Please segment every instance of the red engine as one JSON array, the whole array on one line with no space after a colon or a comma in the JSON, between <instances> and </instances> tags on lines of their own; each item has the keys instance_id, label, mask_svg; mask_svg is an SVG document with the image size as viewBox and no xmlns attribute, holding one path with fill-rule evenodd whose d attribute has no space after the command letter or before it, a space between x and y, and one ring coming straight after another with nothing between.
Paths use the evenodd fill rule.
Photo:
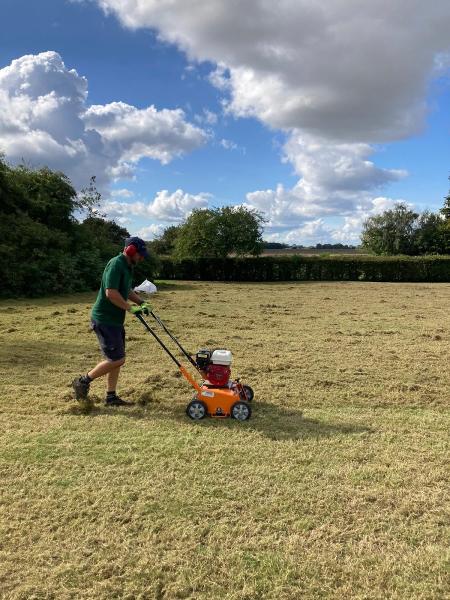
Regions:
<instances>
[{"instance_id":1,"label":"red engine","mask_svg":"<svg viewBox=\"0 0 450 600\"><path fill-rule=\"evenodd\" d=\"M205 372L208 382L212 385L220 387L226 386L228 384L231 374L231 370L227 365L209 364Z\"/></svg>"},{"instance_id":2,"label":"red engine","mask_svg":"<svg viewBox=\"0 0 450 600\"><path fill-rule=\"evenodd\" d=\"M205 379L207 384L218 387L224 387L228 385L231 374L230 363L231 365L231 352L223 349L212 351L208 349L200 349L196 355L196 364Z\"/></svg>"}]
</instances>

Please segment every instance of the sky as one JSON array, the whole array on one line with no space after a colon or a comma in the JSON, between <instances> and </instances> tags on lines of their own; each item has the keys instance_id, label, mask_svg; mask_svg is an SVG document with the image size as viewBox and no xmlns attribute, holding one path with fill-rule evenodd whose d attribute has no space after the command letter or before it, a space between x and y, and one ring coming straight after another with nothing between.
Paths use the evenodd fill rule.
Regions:
<instances>
[{"instance_id":1,"label":"sky","mask_svg":"<svg viewBox=\"0 0 450 600\"><path fill-rule=\"evenodd\" d=\"M94 175L103 199L102 213L148 241L161 234L167 226L180 224L195 209L239 204L260 212L265 217L264 240L291 244L342 243L357 245L364 220L402 201L418 211L439 210L450 187L450 2L446 0L371 0L370 4L359 0L277 0L55 0L0 0L0 150L9 162L64 171L79 192Z\"/></svg>"}]
</instances>

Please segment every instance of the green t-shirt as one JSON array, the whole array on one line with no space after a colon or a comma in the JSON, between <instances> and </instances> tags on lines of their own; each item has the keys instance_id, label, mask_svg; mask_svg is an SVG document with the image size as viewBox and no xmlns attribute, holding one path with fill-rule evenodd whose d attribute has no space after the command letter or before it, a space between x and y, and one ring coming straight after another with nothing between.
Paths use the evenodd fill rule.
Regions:
<instances>
[{"instance_id":1,"label":"green t-shirt","mask_svg":"<svg viewBox=\"0 0 450 600\"><path fill-rule=\"evenodd\" d=\"M127 300L132 286L132 270L123 254L119 254L108 262L102 276L101 286L92 309L91 317L97 322L107 325L123 325L126 311L114 305L106 296L106 288L117 289L124 299Z\"/></svg>"}]
</instances>

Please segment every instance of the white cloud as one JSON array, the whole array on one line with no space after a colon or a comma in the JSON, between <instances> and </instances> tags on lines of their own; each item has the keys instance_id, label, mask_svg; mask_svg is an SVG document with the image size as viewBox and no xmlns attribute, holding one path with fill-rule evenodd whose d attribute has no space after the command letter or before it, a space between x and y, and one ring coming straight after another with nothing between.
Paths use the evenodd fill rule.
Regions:
<instances>
[{"instance_id":1,"label":"white cloud","mask_svg":"<svg viewBox=\"0 0 450 600\"><path fill-rule=\"evenodd\" d=\"M297 243L298 240L302 240L302 245L312 245L316 243L320 243L322 241L329 240L330 236L330 229L321 218L315 220L306 222L301 227L289 231L286 236L286 241L289 243Z\"/></svg>"},{"instance_id":2,"label":"white cloud","mask_svg":"<svg viewBox=\"0 0 450 600\"><path fill-rule=\"evenodd\" d=\"M303 221L296 215L291 225L287 224L269 225L265 231L264 240L309 246L319 243L338 243L358 245L360 241L360 236L364 221L371 216L375 215L392 208L398 202L406 202L401 199L393 199L385 197L377 197L375 198L366 198L363 206L358 207L351 215L333 219L329 222L325 219L320 217L315 219L305 216ZM412 208L411 204L407 203Z\"/></svg>"},{"instance_id":3,"label":"white cloud","mask_svg":"<svg viewBox=\"0 0 450 600\"><path fill-rule=\"evenodd\" d=\"M333 197L321 202L317 201L307 202L302 195L302 190L295 187L290 190L285 190L281 185L275 190L258 191L247 194L247 201L243 204L249 208L261 211L269 219L266 224L264 238L270 240L307 245L314 243L335 241L345 243L358 243L363 223L368 217L393 207L396 202L404 202L404 199L394 199L383 197L374 197L369 194L358 194L352 197Z\"/></svg>"},{"instance_id":4,"label":"white cloud","mask_svg":"<svg viewBox=\"0 0 450 600\"><path fill-rule=\"evenodd\" d=\"M268 217L267 235L284 235L290 229L293 236L309 237L327 235L335 239L357 235L364 218L380 204L380 188L407 175L403 169L381 169L370 159L374 151L373 144L407 137L420 131L426 115L426 93L431 80L448 72L450 3L446 0L424 3L420 0L374 0L364 3L351 0L332 0L322 3L312 0L283 0L276 2L249 0L245 3L210 0L206 11L202 0L96 0L105 10L114 12L125 26L132 28L150 27L156 29L161 39L177 45L193 61L211 61L214 65L208 80L222 92L225 111L240 117L256 117L267 126L284 130L288 135L283 158L292 164L299 177L297 184L290 190L281 185L247 194L246 204L264 211ZM341 220L340 228L329 228L323 219Z\"/></svg>"},{"instance_id":5,"label":"white cloud","mask_svg":"<svg viewBox=\"0 0 450 600\"><path fill-rule=\"evenodd\" d=\"M396 181L408 175L404 170L380 169L369 159L374 150L369 144L332 142L309 135L302 135L293 131L284 147L285 160L291 162L300 178L294 188L288 189L279 184L275 189L259 190L246 194L246 205L264 212L268 220L267 231L271 232L292 230L292 235L284 234L283 241L289 241L293 235L296 243L301 243L300 238L312 239L315 235L319 242L323 236L334 239L355 239L359 234L363 220L375 210L384 210L392 201L376 196L376 190L389 182ZM323 225L322 217L342 219L343 227L336 230L324 228L317 229L317 224ZM314 235L305 225L315 223Z\"/></svg>"},{"instance_id":6,"label":"white cloud","mask_svg":"<svg viewBox=\"0 0 450 600\"><path fill-rule=\"evenodd\" d=\"M138 201L134 202L122 202L115 200L105 202L102 206L102 210L111 218L128 216L140 217L142 219L153 219L167 223L178 223L182 221L195 209L206 208L211 197L208 193L190 194L179 189L170 194L167 189L159 191L153 199L149 202Z\"/></svg>"},{"instance_id":7,"label":"white cloud","mask_svg":"<svg viewBox=\"0 0 450 600\"><path fill-rule=\"evenodd\" d=\"M202 113L203 114L197 115L193 118L199 123L209 125L213 125L217 124L218 120L218 118L217 114L210 110L205 108Z\"/></svg>"},{"instance_id":8,"label":"white cloud","mask_svg":"<svg viewBox=\"0 0 450 600\"><path fill-rule=\"evenodd\" d=\"M163 233L166 226L161 224L152 224L139 229L136 233L136 235L147 241L149 241L159 236Z\"/></svg>"},{"instance_id":9,"label":"white cloud","mask_svg":"<svg viewBox=\"0 0 450 600\"><path fill-rule=\"evenodd\" d=\"M167 190L163 190L158 193L148 209L149 215L159 220L175 222L179 222L186 218L194 209L205 208L211 195L204 193L194 195L186 193L179 189L170 195Z\"/></svg>"},{"instance_id":10,"label":"white cloud","mask_svg":"<svg viewBox=\"0 0 450 600\"><path fill-rule=\"evenodd\" d=\"M310 136L293 133L284 147L285 159L293 164L297 174L301 177L295 186L289 190L279 184L276 189L258 190L247 194L247 204L266 213L269 227L295 226L304 222L306 218L329 216L350 216L356 211L365 210L372 206L374 191L389 182L398 180L406 176L406 171L381 169L368 159L374 150L368 145L360 143L353 144L333 143Z\"/></svg>"},{"instance_id":11,"label":"white cloud","mask_svg":"<svg viewBox=\"0 0 450 600\"><path fill-rule=\"evenodd\" d=\"M24 161L34 166L47 165L51 168L63 171L69 176L76 187L84 187L92 174L96 176L100 188L115 178L133 175L135 164L143 157L150 157L166 164L174 158L201 146L208 139L205 132L186 121L182 110L157 110L152 106L141 109L119 102L112 103L105 106L87 106L87 80L72 69L67 68L57 52L44 52L37 55L28 55L15 60L8 66L0 70L0 148L12 162Z\"/></svg>"},{"instance_id":12,"label":"white cloud","mask_svg":"<svg viewBox=\"0 0 450 600\"><path fill-rule=\"evenodd\" d=\"M116 219L116 221L117 223L123 226L126 226L132 223L132 221L130 218L124 217L120 217Z\"/></svg>"},{"instance_id":13,"label":"white cloud","mask_svg":"<svg viewBox=\"0 0 450 600\"><path fill-rule=\"evenodd\" d=\"M323 219L319 218L318 219L307 221L300 226L284 231L273 231L265 234L264 239L271 242L279 242L291 245L295 245L312 246L318 243L329 243L333 238L333 229Z\"/></svg>"},{"instance_id":14,"label":"white cloud","mask_svg":"<svg viewBox=\"0 0 450 600\"><path fill-rule=\"evenodd\" d=\"M122 161L115 166L108 167L108 174L114 182L116 182L122 179L126 179L135 180L136 178L135 170L135 166L127 161Z\"/></svg>"},{"instance_id":15,"label":"white cloud","mask_svg":"<svg viewBox=\"0 0 450 600\"><path fill-rule=\"evenodd\" d=\"M123 202L116 200L107 200L102 203L101 210L103 212L110 218L116 219L118 217L130 216L131 217L146 217L148 213L148 205L142 201L128 202Z\"/></svg>"},{"instance_id":16,"label":"white cloud","mask_svg":"<svg viewBox=\"0 0 450 600\"><path fill-rule=\"evenodd\" d=\"M224 148L228 150L235 150L238 148L237 144L230 140L224 138L220 140L220 145Z\"/></svg>"},{"instance_id":17,"label":"white cloud","mask_svg":"<svg viewBox=\"0 0 450 600\"><path fill-rule=\"evenodd\" d=\"M105 105L95 105L88 108L85 113L83 118L87 128L99 132L109 148L117 151L122 161L136 163L143 157L147 157L158 160L163 164L167 164L174 158L192 150L202 145L206 139L205 133L200 129L186 122L184 113L181 109L171 110L164 109L158 112L153 105L145 109L138 109L122 102L116 102Z\"/></svg>"},{"instance_id":18,"label":"white cloud","mask_svg":"<svg viewBox=\"0 0 450 600\"><path fill-rule=\"evenodd\" d=\"M290 136L284 148L285 159L294 165L296 173L304 178L302 184L306 194L316 187L318 193L334 191L352 192L369 190L403 178L408 174L405 170L381 169L368 159L375 151L370 145L362 143L339 143L315 136L305 135L295 131Z\"/></svg>"},{"instance_id":19,"label":"white cloud","mask_svg":"<svg viewBox=\"0 0 450 600\"><path fill-rule=\"evenodd\" d=\"M184 71L182 75L181 76L181 80L186 80L187 76L195 74L196 70L196 67L192 64L188 64L184 69Z\"/></svg>"},{"instance_id":20,"label":"white cloud","mask_svg":"<svg viewBox=\"0 0 450 600\"><path fill-rule=\"evenodd\" d=\"M449 51L448 25L450 17L450 3L446 0L434 0L431 4L418 0L373 0L369 3L344 0L332 0L322 3L312 0L283 0L279 2L248 0L244 3L209 0L207 11L203 0L96 0L106 10L113 11L125 25L131 28L151 27L157 29L161 38L177 45L193 60L210 60L219 66L210 77L222 89L230 88L230 108L236 115L255 116L271 126L279 128L299 128L312 134L350 142L358 141L369 142L392 140L416 132L421 126L425 112L425 92L434 64L435 56Z\"/></svg>"},{"instance_id":21,"label":"white cloud","mask_svg":"<svg viewBox=\"0 0 450 600\"><path fill-rule=\"evenodd\" d=\"M133 192L125 188L121 188L123 189L116 189L111 191L111 196L115 198L117 197L122 198L131 198L135 195L134 194Z\"/></svg>"},{"instance_id":22,"label":"white cloud","mask_svg":"<svg viewBox=\"0 0 450 600\"><path fill-rule=\"evenodd\" d=\"M450 51L448 52L442 52L435 55L434 62L434 75L440 77L438 76L444 75L449 72L450 66Z\"/></svg>"},{"instance_id":23,"label":"white cloud","mask_svg":"<svg viewBox=\"0 0 450 600\"><path fill-rule=\"evenodd\" d=\"M223 63L219 63L215 69L211 71L208 77L209 82L215 87L223 91L231 91L231 84L228 70Z\"/></svg>"}]
</instances>

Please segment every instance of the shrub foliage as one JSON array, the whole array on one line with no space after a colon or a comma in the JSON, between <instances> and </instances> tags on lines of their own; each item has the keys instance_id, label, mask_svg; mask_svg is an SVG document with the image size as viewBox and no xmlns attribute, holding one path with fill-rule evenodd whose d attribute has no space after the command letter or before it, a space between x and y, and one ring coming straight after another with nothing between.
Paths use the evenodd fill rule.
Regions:
<instances>
[{"instance_id":1,"label":"shrub foliage","mask_svg":"<svg viewBox=\"0 0 450 600\"><path fill-rule=\"evenodd\" d=\"M92 208L97 196L92 181L89 189L79 197L66 175L45 168L34 170L23 166L11 167L0 157L0 295L4 297L35 296L83 291L97 288L106 262L123 248L123 239L129 235L127 231L115 223L94 215ZM136 277L152 276L155 265L148 260ZM87 211L89 217L80 223L73 214Z\"/></svg>"},{"instance_id":2,"label":"shrub foliage","mask_svg":"<svg viewBox=\"0 0 450 600\"><path fill-rule=\"evenodd\" d=\"M450 282L450 257L408 257L404 256L388 257L363 256L359 257L339 257L278 256L280 257L257 257L214 259L182 260L162 259L158 276L162 279L174 279L224 281L305 281L310 280L347 281L424 282Z\"/></svg>"},{"instance_id":3,"label":"shrub foliage","mask_svg":"<svg viewBox=\"0 0 450 600\"><path fill-rule=\"evenodd\" d=\"M241 206L235 207L228 206L219 208L194 210L180 227L174 245L174 256L178 259L196 259L206 257L212 257L225 258L231 254L241 256L249 254L255 256L260 254L263 246L262 237L262 226L264 219L260 213Z\"/></svg>"}]
</instances>

